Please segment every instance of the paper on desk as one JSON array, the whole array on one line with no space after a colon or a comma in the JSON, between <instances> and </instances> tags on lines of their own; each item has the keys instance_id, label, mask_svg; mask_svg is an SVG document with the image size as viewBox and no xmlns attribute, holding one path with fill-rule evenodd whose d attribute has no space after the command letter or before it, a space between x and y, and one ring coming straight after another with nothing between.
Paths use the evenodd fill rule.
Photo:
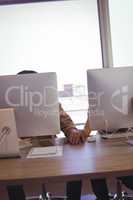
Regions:
<instances>
[{"instance_id":1,"label":"paper on desk","mask_svg":"<svg viewBox=\"0 0 133 200\"><path fill-rule=\"evenodd\" d=\"M31 149L27 156L27 158L38 158L49 157L62 156L63 154L63 146L51 146L47 147L36 147Z\"/></svg>"}]
</instances>

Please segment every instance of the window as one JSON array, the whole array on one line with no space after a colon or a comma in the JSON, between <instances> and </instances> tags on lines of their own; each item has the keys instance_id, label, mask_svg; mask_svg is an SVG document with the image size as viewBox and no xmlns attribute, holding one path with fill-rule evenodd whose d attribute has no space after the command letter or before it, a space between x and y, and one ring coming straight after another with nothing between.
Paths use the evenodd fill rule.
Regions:
<instances>
[{"instance_id":1,"label":"window","mask_svg":"<svg viewBox=\"0 0 133 200\"><path fill-rule=\"evenodd\" d=\"M118 0L109 0L110 21L111 26L112 46L113 54L113 58L114 66L133 66L133 27L132 23L133 19L133 11L132 13L133 7L133 1L131 0L122 0L124 1Z\"/></svg>"},{"instance_id":2,"label":"window","mask_svg":"<svg viewBox=\"0 0 133 200\"><path fill-rule=\"evenodd\" d=\"M52 71L56 71L58 78L58 84L60 100L65 110L69 112L75 123L80 123L85 122L87 116L88 100L87 101L86 72L87 69L103 67L102 66L100 39L97 6L97 0L73 0L69 1L62 1L48 2L34 3L15 5L0 6L0 63L0 74L15 74L20 71L26 69L31 69L39 72Z\"/></svg>"}]
</instances>

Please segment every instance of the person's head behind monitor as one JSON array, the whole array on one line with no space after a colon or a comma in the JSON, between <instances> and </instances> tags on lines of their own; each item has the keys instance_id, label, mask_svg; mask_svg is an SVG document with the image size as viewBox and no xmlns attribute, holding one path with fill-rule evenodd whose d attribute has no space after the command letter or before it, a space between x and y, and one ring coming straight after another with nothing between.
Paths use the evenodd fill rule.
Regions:
<instances>
[{"instance_id":1,"label":"person's head behind monitor","mask_svg":"<svg viewBox=\"0 0 133 200\"><path fill-rule=\"evenodd\" d=\"M38 73L36 71L32 70L24 70L19 72L18 71L17 75L26 74Z\"/></svg>"}]
</instances>

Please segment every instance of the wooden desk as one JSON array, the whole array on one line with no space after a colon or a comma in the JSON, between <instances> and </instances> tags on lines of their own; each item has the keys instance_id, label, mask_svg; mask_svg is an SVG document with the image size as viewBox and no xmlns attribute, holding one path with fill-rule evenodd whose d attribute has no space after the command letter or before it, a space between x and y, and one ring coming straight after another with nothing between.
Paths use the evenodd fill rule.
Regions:
<instances>
[{"instance_id":1,"label":"wooden desk","mask_svg":"<svg viewBox=\"0 0 133 200\"><path fill-rule=\"evenodd\" d=\"M37 159L0 159L0 182L11 181L15 182L13 181L34 180L41 179L46 182L51 180L54 181L65 181L78 179L82 179L90 177L104 177L110 175L118 176L122 175L133 174L133 146L128 145L124 141L120 141L115 139L114 141L108 141L106 140L98 141L95 143L87 143L84 145L73 146L71 145L64 145L64 152L62 157L45 158Z\"/></svg>"}]
</instances>

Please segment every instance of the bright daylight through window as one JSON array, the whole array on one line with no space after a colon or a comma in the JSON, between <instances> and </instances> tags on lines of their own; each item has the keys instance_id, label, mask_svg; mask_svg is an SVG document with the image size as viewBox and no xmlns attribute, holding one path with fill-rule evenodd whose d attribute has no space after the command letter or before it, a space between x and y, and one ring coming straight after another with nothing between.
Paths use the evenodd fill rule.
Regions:
<instances>
[{"instance_id":1,"label":"bright daylight through window","mask_svg":"<svg viewBox=\"0 0 133 200\"><path fill-rule=\"evenodd\" d=\"M111 26L112 46L114 67L129 66L133 66L133 54L132 56L133 48L133 38L132 40L133 32L133 28L132 24L133 14L132 9L133 11L133 1L131 0L122 0L124 1L118 0L109 0L110 21Z\"/></svg>"},{"instance_id":2,"label":"bright daylight through window","mask_svg":"<svg viewBox=\"0 0 133 200\"><path fill-rule=\"evenodd\" d=\"M57 72L60 101L66 111L68 111L75 123L84 123L86 119L87 115L88 101L86 83L87 85L86 74L86 69L97 68L102 67L99 26L98 20L97 1L95 0L72 0L70 1L58 1L12 5L0 6L0 25L1 29L0 34L0 74L15 74L20 71L26 69L34 70L41 72L55 71Z\"/></svg>"}]
</instances>

